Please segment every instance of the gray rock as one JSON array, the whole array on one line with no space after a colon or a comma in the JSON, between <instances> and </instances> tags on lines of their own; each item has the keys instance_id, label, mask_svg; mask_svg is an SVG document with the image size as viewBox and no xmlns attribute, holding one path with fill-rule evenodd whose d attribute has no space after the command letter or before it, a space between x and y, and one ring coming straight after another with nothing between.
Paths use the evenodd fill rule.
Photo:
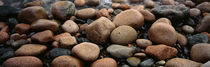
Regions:
<instances>
[{"instance_id":1,"label":"gray rock","mask_svg":"<svg viewBox=\"0 0 210 67\"><path fill-rule=\"evenodd\" d=\"M111 54L113 56L119 58L124 58L131 57L135 52L136 51L136 47L130 47L118 45L112 45L107 48L107 52Z\"/></svg>"},{"instance_id":2,"label":"gray rock","mask_svg":"<svg viewBox=\"0 0 210 67\"><path fill-rule=\"evenodd\" d=\"M130 64L130 65L135 67L139 65L141 61L139 58L135 57L129 57L129 59L128 57L126 61Z\"/></svg>"},{"instance_id":3,"label":"gray rock","mask_svg":"<svg viewBox=\"0 0 210 67\"><path fill-rule=\"evenodd\" d=\"M166 62L163 60L156 62L156 65L161 66L165 65Z\"/></svg>"},{"instance_id":4,"label":"gray rock","mask_svg":"<svg viewBox=\"0 0 210 67\"><path fill-rule=\"evenodd\" d=\"M0 48L0 55L2 55L7 52L9 51L13 51L13 49L11 48Z\"/></svg>"},{"instance_id":5,"label":"gray rock","mask_svg":"<svg viewBox=\"0 0 210 67\"><path fill-rule=\"evenodd\" d=\"M202 65L202 67L210 67L210 61L207 62Z\"/></svg>"},{"instance_id":6,"label":"gray rock","mask_svg":"<svg viewBox=\"0 0 210 67\"><path fill-rule=\"evenodd\" d=\"M29 41L24 39L20 39L22 40L18 40L11 43L11 46L15 48L19 47L25 44L29 43Z\"/></svg>"},{"instance_id":7,"label":"gray rock","mask_svg":"<svg viewBox=\"0 0 210 67\"><path fill-rule=\"evenodd\" d=\"M200 4L195 7L199 9L203 12L210 12L210 7L209 9L210 3L210 2L204 2Z\"/></svg>"},{"instance_id":8,"label":"gray rock","mask_svg":"<svg viewBox=\"0 0 210 67\"><path fill-rule=\"evenodd\" d=\"M143 67L152 67L153 63L154 65L154 60L152 59L146 59L148 60L143 60L145 61L141 62L140 66Z\"/></svg>"},{"instance_id":9,"label":"gray rock","mask_svg":"<svg viewBox=\"0 0 210 67\"><path fill-rule=\"evenodd\" d=\"M208 41L208 36L207 36L203 34L198 34L188 37L188 41L189 45L193 46L194 45L198 43L207 43Z\"/></svg>"},{"instance_id":10,"label":"gray rock","mask_svg":"<svg viewBox=\"0 0 210 67\"><path fill-rule=\"evenodd\" d=\"M15 52L13 51L7 51L7 52L3 54L0 58L4 60L15 56Z\"/></svg>"},{"instance_id":11,"label":"gray rock","mask_svg":"<svg viewBox=\"0 0 210 67\"><path fill-rule=\"evenodd\" d=\"M122 12L122 10L121 9L117 9L115 10L114 11L114 15L116 15Z\"/></svg>"},{"instance_id":12,"label":"gray rock","mask_svg":"<svg viewBox=\"0 0 210 67\"><path fill-rule=\"evenodd\" d=\"M61 48L55 48L51 50L50 49L49 56L51 58L53 58L64 55L70 55L71 54L70 50Z\"/></svg>"}]
</instances>

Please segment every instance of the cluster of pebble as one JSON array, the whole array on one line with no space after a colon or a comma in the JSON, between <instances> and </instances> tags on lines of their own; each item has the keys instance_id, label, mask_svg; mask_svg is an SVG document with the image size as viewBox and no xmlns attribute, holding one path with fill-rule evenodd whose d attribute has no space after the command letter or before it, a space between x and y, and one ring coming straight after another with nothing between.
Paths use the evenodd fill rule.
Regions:
<instances>
[{"instance_id":1,"label":"cluster of pebble","mask_svg":"<svg viewBox=\"0 0 210 67\"><path fill-rule=\"evenodd\" d=\"M209 42L210 34L210 6L209 0L193 0L195 1L187 0L160 0L155 1L151 0L78 0L62 1L58 0L54 1L48 0L35 0L23 4L23 8L19 9L10 6L13 4L5 3L8 1L0 1L0 23L0 65L6 67L140 67L202 67L210 67L210 46Z\"/></svg>"}]
</instances>

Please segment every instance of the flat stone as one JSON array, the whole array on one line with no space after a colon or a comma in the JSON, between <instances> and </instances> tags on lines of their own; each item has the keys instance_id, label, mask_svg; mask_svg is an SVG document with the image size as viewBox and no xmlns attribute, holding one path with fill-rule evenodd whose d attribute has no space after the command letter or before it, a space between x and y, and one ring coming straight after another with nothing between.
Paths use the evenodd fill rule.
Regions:
<instances>
[{"instance_id":1,"label":"flat stone","mask_svg":"<svg viewBox=\"0 0 210 67\"><path fill-rule=\"evenodd\" d=\"M31 26L32 29L35 30L41 31L46 30L50 30L54 32L58 31L59 27L58 23L54 21L45 19L41 19L37 20L37 21L32 23Z\"/></svg>"},{"instance_id":2,"label":"flat stone","mask_svg":"<svg viewBox=\"0 0 210 67\"><path fill-rule=\"evenodd\" d=\"M68 21L64 22L65 23L61 26L64 31L69 33L74 34L78 32L79 31L79 27L75 22L71 20L66 20Z\"/></svg>"},{"instance_id":3,"label":"flat stone","mask_svg":"<svg viewBox=\"0 0 210 67\"><path fill-rule=\"evenodd\" d=\"M202 64L197 62L186 59L180 58L174 58L172 59L171 59L168 61L167 62L165 65L165 67L201 67Z\"/></svg>"},{"instance_id":4,"label":"flat stone","mask_svg":"<svg viewBox=\"0 0 210 67\"><path fill-rule=\"evenodd\" d=\"M92 8L84 8L86 9L81 9L77 11L76 17L83 19L85 19L92 18L96 16L96 10Z\"/></svg>"}]
</instances>

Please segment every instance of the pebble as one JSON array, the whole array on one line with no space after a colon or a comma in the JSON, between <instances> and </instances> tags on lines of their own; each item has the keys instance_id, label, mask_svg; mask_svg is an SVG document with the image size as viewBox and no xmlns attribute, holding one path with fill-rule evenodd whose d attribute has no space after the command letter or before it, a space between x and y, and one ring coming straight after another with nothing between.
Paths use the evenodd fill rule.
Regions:
<instances>
[{"instance_id":1,"label":"pebble","mask_svg":"<svg viewBox=\"0 0 210 67\"><path fill-rule=\"evenodd\" d=\"M162 5L175 5L175 1L173 0L162 0L161 4L162 2Z\"/></svg>"},{"instance_id":2,"label":"pebble","mask_svg":"<svg viewBox=\"0 0 210 67\"><path fill-rule=\"evenodd\" d=\"M24 39L19 39L21 40L17 40L11 43L11 46L15 48L17 48L25 44L29 43L29 41Z\"/></svg>"},{"instance_id":3,"label":"pebble","mask_svg":"<svg viewBox=\"0 0 210 67\"><path fill-rule=\"evenodd\" d=\"M140 66L143 67L152 67L152 65L153 65L155 61L152 59L147 59L143 61L140 63Z\"/></svg>"},{"instance_id":4,"label":"pebble","mask_svg":"<svg viewBox=\"0 0 210 67\"><path fill-rule=\"evenodd\" d=\"M191 17L196 16L200 16L201 15L201 11L200 10L196 8L192 8L191 10L190 8L190 16L193 16Z\"/></svg>"},{"instance_id":5,"label":"pebble","mask_svg":"<svg viewBox=\"0 0 210 67\"><path fill-rule=\"evenodd\" d=\"M152 42L164 44L170 46L171 46L176 43L177 39L177 34L175 33L177 33L173 27L174 26L169 25L171 24L165 24L168 22L162 22L164 23L158 22L160 23L154 23L150 28L148 31L148 34L149 40L150 38Z\"/></svg>"},{"instance_id":6,"label":"pebble","mask_svg":"<svg viewBox=\"0 0 210 67\"><path fill-rule=\"evenodd\" d=\"M210 58L210 52L209 54L210 48L210 44L206 43L197 43L199 44L194 44L196 45L192 46L190 54L191 54L191 57L193 61L201 62L204 63L202 62L207 62Z\"/></svg>"},{"instance_id":7,"label":"pebble","mask_svg":"<svg viewBox=\"0 0 210 67\"><path fill-rule=\"evenodd\" d=\"M77 11L76 16L77 17L83 19L85 19L92 18L96 16L96 10L92 8L84 8L86 9L81 9Z\"/></svg>"},{"instance_id":8,"label":"pebble","mask_svg":"<svg viewBox=\"0 0 210 67\"><path fill-rule=\"evenodd\" d=\"M187 39L183 34L177 33L177 42L182 46L187 46L188 40Z\"/></svg>"},{"instance_id":9,"label":"pebble","mask_svg":"<svg viewBox=\"0 0 210 67\"><path fill-rule=\"evenodd\" d=\"M43 67L43 65L42 61L38 58L31 56L21 56L19 57L15 57L7 59L7 60L3 63L4 67Z\"/></svg>"},{"instance_id":10,"label":"pebble","mask_svg":"<svg viewBox=\"0 0 210 67\"><path fill-rule=\"evenodd\" d=\"M43 6L43 3L40 1L37 0L29 2L25 4L24 3L24 7L28 7L35 6Z\"/></svg>"},{"instance_id":11,"label":"pebble","mask_svg":"<svg viewBox=\"0 0 210 67\"><path fill-rule=\"evenodd\" d=\"M85 5L85 0L75 0L74 3L75 5L81 7Z\"/></svg>"},{"instance_id":12,"label":"pebble","mask_svg":"<svg viewBox=\"0 0 210 67\"><path fill-rule=\"evenodd\" d=\"M121 3L125 2L125 0L112 0L113 3Z\"/></svg>"},{"instance_id":13,"label":"pebble","mask_svg":"<svg viewBox=\"0 0 210 67\"><path fill-rule=\"evenodd\" d=\"M119 8L120 7L120 3L112 3L112 8Z\"/></svg>"},{"instance_id":14,"label":"pebble","mask_svg":"<svg viewBox=\"0 0 210 67\"><path fill-rule=\"evenodd\" d=\"M114 19L113 18L113 23L118 27L119 26L126 25L130 26L134 28L139 28L143 26L144 24L144 19L143 15L136 10L132 9L128 9L130 10L126 10L116 15Z\"/></svg>"},{"instance_id":15,"label":"pebble","mask_svg":"<svg viewBox=\"0 0 210 67\"><path fill-rule=\"evenodd\" d=\"M31 29L41 31L46 30L50 30L54 32L58 31L59 25L57 22L45 19L40 19L35 22L31 24Z\"/></svg>"},{"instance_id":16,"label":"pebble","mask_svg":"<svg viewBox=\"0 0 210 67\"><path fill-rule=\"evenodd\" d=\"M0 57L2 60L7 60L5 59L11 58L15 56L15 52L13 51L8 51L6 52L1 56Z\"/></svg>"},{"instance_id":17,"label":"pebble","mask_svg":"<svg viewBox=\"0 0 210 67\"><path fill-rule=\"evenodd\" d=\"M154 22L153 25L157 23L164 23L172 25L171 21L167 18L160 18Z\"/></svg>"},{"instance_id":18,"label":"pebble","mask_svg":"<svg viewBox=\"0 0 210 67\"><path fill-rule=\"evenodd\" d=\"M122 10L121 9L117 9L114 11L114 15L116 15L122 12Z\"/></svg>"},{"instance_id":19,"label":"pebble","mask_svg":"<svg viewBox=\"0 0 210 67\"><path fill-rule=\"evenodd\" d=\"M31 28L29 24L17 24L14 29L16 33L22 34L27 33L28 33L28 32L30 29Z\"/></svg>"},{"instance_id":20,"label":"pebble","mask_svg":"<svg viewBox=\"0 0 210 67\"><path fill-rule=\"evenodd\" d=\"M41 43L45 43L49 42L53 40L53 35L54 35L52 31L48 30L44 30L46 31L39 32L31 36L31 39L34 41Z\"/></svg>"},{"instance_id":21,"label":"pebble","mask_svg":"<svg viewBox=\"0 0 210 67\"><path fill-rule=\"evenodd\" d=\"M15 34L11 34L10 37L11 40L19 40L20 38L20 34L18 33L13 33Z\"/></svg>"},{"instance_id":22,"label":"pebble","mask_svg":"<svg viewBox=\"0 0 210 67\"><path fill-rule=\"evenodd\" d=\"M210 2L209 0L193 0L197 3L201 3L206 2Z\"/></svg>"},{"instance_id":23,"label":"pebble","mask_svg":"<svg viewBox=\"0 0 210 67\"><path fill-rule=\"evenodd\" d=\"M210 61L209 61L205 63L201 66L204 67L209 67L210 65Z\"/></svg>"},{"instance_id":24,"label":"pebble","mask_svg":"<svg viewBox=\"0 0 210 67\"><path fill-rule=\"evenodd\" d=\"M164 66L166 62L163 60L159 60L161 61L157 61L156 64L156 65L160 66Z\"/></svg>"},{"instance_id":25,"label":"pebble","mask_svg":"<svg viewBox=\"0 0 210 67\"><path fill-rule=\"evenodd\" d=\"M18 56L37 56L43 53L47 50L47 47L43 45L37 44L26 44L20 47L20 48L15 51L15 55Z\"/></svg>"},{"instance_id":26,"label":"pebble","mask_svg":"<svg viewBox=\"0 0 210 67\"><path fill-rule=\"evenodd\" d=\"M0 32L0 43L5 43L9 38L9 37L8 33L4 32Z\"/></svg>"},{"instance_id":27,"label":"pebble","mask_svg":"<svg viewBox=\"0 0 210 67\"><path fill-rule=\"evenodd\" d=\"M59 38L66 37L71 37L71 34L69 33L62 33L60 34L59 34L53 37L53 40L58 41L61 39Z\"/></svg>"},{"instance_id":28,"label":"pebble","mask_svg":"<svg viewBox=\"0 0 210 67\"><path fill-rule=\"evenodd\" d=\"M82 61L81 61L78 59L72 56L64 55L65 56L60 56L55 58L52 62L51 65L52 63L52 67L83 67L83 65Z\"/></svg>"},{"instance_id":29,"label":"pebble","mask_svg":"<svg viewBox=\"0 0 210 67\"><path fill-rule=\"evenodd\" d=\"M74 46L76 43L77 45L77 41L75 37L73 36L71 37L61 37L59 41L60 43L60 45L59 46L63 48L70 48Z\"/></svg>"},{"instance_id":30,"label":"pebble","mask_svg":"<svg viewBox=\"0 0 210 67\"><path fill-rule=\"evenodd\" d=\"M209 32L210 34L210 22L209 24L210 19L210 15L206 15L208 16L204 16L201 21L202 22L198 23L196 30L198 32Z\"/></svg>"},{"instance_id":31,"label":"pebble","mask_svg":"<svg viewBox=\"0 0 210 67\"><path fill-rule=\"evenodd\" d=\"M74 3L73 3L70 1L58 1L54 3L51 5L51 12L54 18L61 20L66 20L70 18L71 16L75 15L75 11L76 11Z\"/></svg>"},{"instance_id":32,"label":"pebble","mask_svg":"<svg viewBox=\"0 0 210 67\"><path fill-rule=\"evenodd\" d=\"M131 43L137 39L137 33L135 29L129 26L123 25L124 26L120 26L114 29L111 33L111 34L110 38L112 42L118 44L122 45L126 45L130 43Z\"/></svg>"},{"instance_id":33,"label":"pebble","mask_svg":"<svg viewBox=\"0 0 210 67\"><path fill-rule=\"evenodd\" d=\"M114 11L114 9L110 8L108 10L109 14L112 14Z\"/></svg>"},{"instance_id":34,"label":"pebble","mask_svg":"<svg viewBox=\"0 0 210 67\"><path fill-rule=\"evenodd\" d=\"M79 31L79 27L75 22L71 20L67 20L67 22L66 20L62 26L61 26L63 30L63 31L67 32L71 34L74 34L78 32Z\"/></svg>"},{"instance_id":35,"label":"pebble","mask_svg":"<svg viewBox=\"0 0 210 67\"><path fill-rule=\"evenodd\" d=\"M79 27L80 31L85 31L88 26L88 24L87 23L80 25L80 29Z\"/></svg>"},{"instance_id":36,"label":"pebble","mask_svg":"<svg viewBox=\"0 0 210 67\"><path fill-rule=\"evenodd\" d=\"M151 0L146 0L146 7L151 8L153 8L155 5L155 3Z\"/></svg>"},{"instance_id":37,"label":"pebble","mask_svg":"<svg viewBox=\"0 0 210 67\"><path fill-rule=\"evenodd\" d=\"M166 62L165 67L201 67L202 64L197 62L186 59L180 58L172 58L174 59L170 59L170 60Z\"/></svg>"},{"instance_id":38,"label":"pebble","mask_svg":"<svg viewBox=\"0 0 210 67\"><path fill-rule=\"evenodd\" d=\"M210 8L207 8L210 6L210 2L204 2L202 3L197 5L196 8L200 9L202 12L210 12Z\"/></svg>"},{"instance_id":39,"label":"pebble","mask_svg":"<svg viewBox=\"0 0 210 67\"><path fill-rule=\"evenodd\" d=\"M185 1L184 4L189 7L194 7L195 5L195 3L191 1Z\"/></svg>"},{"instance_id":40,"label":"pebble","mask_svg":"<svg viewBox=\"0 0 210 67\"><path fill-rule=\"evenodd\" d=\"M102 17L94 21L90 24L89 24L87 28L86 26L86 34L87 38L93 42L100 44L105 43L106 43L108 39L110 36L112 30L114 30L115 26L108 18Z\"/></svg>"},{"instance_id":41,"label":"pebble","mask_svg":"<svg viewBox=\"0 0 210 67\"><path fill-rule=\"evenodd\" d=\"M151 55L160 60L162 60L174 57L174 55L175 57L178 52L177 49L172 47L160 44L161 45L148 46L145 51L147 54Z\"/></svg>"},{"instance_id":42,"label":"pebble","mask_svg":"<svg viewBox=\"0 0 210 67\"><path fill-rule=\"evenodd\" d=\"M187 38L188 40L189 45L193 46L194 45L198 43L207 43L208 41L208 36L204 34L200 33L202 34L197 34L190 36Z\"/></svg>"},{"instance_id":43,"label":"pebble","mask_svg":"<svg viewBox=\"0 0 210 67\"><path fill-rule=\"evenodd\" d=\"M150 22L154 22L156 19L154 14L147 10L141 10L140 13L144 16L144 20Z\"/></svg>"},{"instance_id":44,"label":"pebble","mask_svg":"<svg viewBox=\"0 0 210 67\"><path fill-rule=\"evenodd\" d=\"M136 57L130 57L126 59L127 63L131 65L133 67L134 67L138 66L141 62L142 61L138 58Z\"/></svg>"},{"instance_id":45,"label":"pebble","mask_svg":"<svg viewBox=\"0 0 210 67\"><path fill-rule=\"evenodd\" d=\"M95 44L93 43L88 42L84 42L82 43L81 43L73 47L72 50L73 55L74 55L82 59L82 60L89 61L93 61L97 59L99 55L100 51L99 47Z\"/></svg>"},{"instance_id":46,"label":"pebble","mask_svg":"<svg viewBox=\"0 0 210 67\"><path fill-rule=\"evenodd\" d=\"M183 27L182 25L182 29L184 32L191 33L191 34L194 33L194 28L188 25L184 25Z\"/></svg>"},{"instance_id":47,"label":"pebble","mask_svg":"<svg viewBox=\"0 0 210 67\"><path fill-rule=\"evenodd\" d=\"M96 15L97 18L104 17L109 18L107 19L111 19L111 15L110 17L108 10L104 8L100 10L99 10Z\"/></svg>"},{"instance_id":48,"label":"pebble","mask_svg":"<svg viewBox=\"0 0 210 67\"><path fill-rule=\"evenodd\" d=\"M146 39L137 39L136 42L137 46L142 47L140 48L145 48L152 45L152 42L150 40Z\"/></svg>"},{"instance_id":49,"label":"pebble","mask_svg":"<svg viewBox=\"0 0 210 67\"><path fill-rule=\"evenodd\" d=\"M118 45L111 45L107 47L106 51L112 55L113 56L117 58L126 58L130 57L135 53L136 49L136 47L130 47Z\"/></svg>"},{"instance_id":50,"label":"pebble","mask_svg":"<svg viewBox=\"0 0 210 67\"><path fill-rule=\"evenodd\" d=\"M94 6L99 5L99 0L87 0L87 4L91 6Z\"/></svg>"},{"instance_id":51,"label":"pebble","mask_svg":"<svg viewBox=\"0 0 210 67\"><path fill-rule=\"evenodd\" d=\"M146 6L142 5L136 5L131 8L134 9L140 12L140 11L144 10L144 7Z\"/></svg>"},{"instance_id":52,"label":"pebble","mask_svg":"<svg viewBox=\"0 0 210 67\"><path fill-rule=\"evenodd\" d=\"M43 7L39 6L31 6L33 7L29 7L22 9L18 15L18 20L19 18L20 22L29 24L33 23L33 22L38 20L39 19L47 19L48 17L47 13L46 12Z\"/></svg>"},{"instance_id":53,"label":"pebble","mask_svg":"<svg viewBox=\"0 0 210 67\"><path fill-rule=\"evenodd\" d=\"M144 53L135 53L134 56L139 58L143 58L142 59L147 57L148 56Z\"/></svg>"},{"instance_id":54,"label":"pebble","mask_svg":"<svg viewBox=\"0 0 210 67\"><path fill-rule=\"evenodd\" d=\"M120 6L120 9L125 10L130 9L132 7L128 4L124 4Z\"/></svg>"},{"instance_id":55,"label":"pebble","mask_svg":"<svg viewBox=\"0 0 210 67\"><path fill-rule=\"evenodd\" d=\"M71 55L71 51L69 49L59 48L53 48L53 49L49 51L49 57L51 58L55 58L59 56L67 55Z\"/></svg>"},{"instance_id":56,"label":"pebble","mask_svg":"<svg viewBox=\"0 0 210 67\"><path fill-rule=\"evenodd\" d=\"M117 67L117 63L114 59L110 58L101 58L103 59L99 59L92 63L91 66L92 67Z\"/></svg>"}]
</instances>

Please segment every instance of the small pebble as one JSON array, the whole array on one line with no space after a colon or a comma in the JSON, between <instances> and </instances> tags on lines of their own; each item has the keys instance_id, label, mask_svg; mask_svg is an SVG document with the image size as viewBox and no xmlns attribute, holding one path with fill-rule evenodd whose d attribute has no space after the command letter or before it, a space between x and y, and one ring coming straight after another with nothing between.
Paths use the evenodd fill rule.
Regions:
<instances>
[{"instance_id":1,"label":"small pebble","mask_svg":"<svg viewBox=\"0 0 210 67\"><path fill-rule=\"evenodd\" d=\"M199 44L194 44L196 45L192 46L191 50L190 55L193 61L201 62L202 63L207 62L210 58L210 52L209 54L210 48L210 44L206 43L197 43Z\"/></svg>"},{"instance_id":2,"label":"small pebble","mask_svg":"<svg viewBox=\"0 0 210 67\"><path fill-rule=\"evenodd\" d=\"M79 31L79 27L75 22L71 20L67 20L67 22L66 20L62 26L61 26L63 30L63 31L73 34L77 33Z\"/></svg>"},{"instance_id":3,"label":"small pebble","mask_svg":"<svg viewBox=\"0 0 210 67\"><path fill-rule=\"evenodd\" d=\"M200 16L201 15L201 11L200 10L196 8L192 8L191 10L190 8L190 16L193 16L191 17L196 16Z\"/></svg>"},{"instance_id":4,"label":"small pebble","mask_svg":"<svg viewBox=\"0 0 210 67\"><path fill-rule=\"evenodd\" d=\"M43 53L47 50L47 47L43 45L35 44L27 44L20 47L20 48L15 51L15 55L18 56L37 56Z\"/></svg>"},{"instance_id":5,"label":"small pebble","mask_svg":"<svg viewBox=\"0 0 210 67\"><path fill-rule=\"evenodd\" d=\"M195 3L191 1L185 1L184 3L186 6L193 7L195 6Z\"/></svg>"},{"instance_id":6,"label":"small pebble","mask_svg":"<svg viewBox=\"0 0 210 67\"><path fill-rule=\"evenodd\" d=\"M146 48L147 46L151 46L152 44L152 42L150 40L146 39L137 39L136 42L137 46L141 47L142 48Z\"/></svg>"},{"instance_id":7,"label":"small pebble","mask_svg":"<svg viewBox=\"0 0 210 67\"><path fill-rule=\"evenodd\" d=\"M158 62L157 60L156 65L160 66L164 66L166 62L163 60L159 61Z\"/></svg>"},{"instance_id":8,"label":"small pebble","mask_svg":"<svg viewBox=\"0 0 210 67\"><path fill-rule=\"evenodd\" d=\"M75 0L74 3L75 5L80 7L85 5L85 0Z\"/></svg>"},{"instance_id":9,"label":"small pebble","mask_svg":"<svg viewBox=\"0 0 210 67\"><path fill-rule=\"evenodd\" d=\"M192 33L190 34L194 33L194 28L188 25L184 25L182 28L183 31L188 33Z\"/></svg>"},{"instance_id":10,"label":"small pebble","mask_svg":"<svg viewBox=\"0 0 210 67\"><path fill-rule=\"evenodd\" d=\"M5 43L9 38L9 37L8 33L4 32L0 32L0 43Z\"/></svg>"},{"instance_id":11,"label":"small pebble","mask_svg":"<svg viewBox=\"0 0 210 67\"><path fill-rule=\"evenodd\" d=\"M170 60L166 62L165 67L201 67L202 64L197 62L186 59L180 58L172 58L174 59L170 59Z\"/></svg>"},{"instance_id":12,"label":"small pebble","mask_svg":"<svg viewBox=\"0 0 210 67\"><path fill-rule=\"evenodd\" d=\"M120 6L120 9L125 10L130 9L132 7L128 4L124 4Z\"/></svg>"},{"instance_id":13,"label":"small pebble","mask_svg":"<svg viewBox=\"0 0 210 67\"><path fill-rule=\"evenodd\" d=\"M58 31L59 25L57 22L45 19L40 19L35 22L31 24L31 29L41 31L46 30L50 30L54 32Z\"/></svg>"},{"instance_id":14,"label":"small pebble","mask_svg":"<svg viewBox=\"0 0 210 67\"><path fill-rule=\"evenodd\" d=\"M130 64L130 65L135 67L139 65L141 62L141 60L139 58L135 57L129 57L129 59L128 57L126 61Z\"/></svg>"},{"instance_id":15,"label":"small pebble","mask_svg":"<svg viewBox=\"0 0 210 67\"><path fill-rule=\"evenodd\" d=\"M147 57L148 56L144 53L135 53L134 56L139 58L143 58L142 59Z\"/></svg>"},{"instance_id":16,"label":"small pebble","mask_svg":"<svg viewBox=\"0 0 210 67\"><path fill-rule=\"evenodd\" d=\"M16 33L23 34L23 33L27 33L30 29L31 28L29 24L17 24L14 29Z\"/></svg>"},{"instance_id":17,"label":"small pebble","mask_svg":"<svg viewBox=\"0 0 210 67\"><path fill-rule=\"evenodd\" d=\"M59 41L60 43L60 45L59 46L63 48L68 48L72 47L76 44L77 44L76 38L72 36L73 37L61 37Z\"/></svg>"},{"instance_id":18,"label":"small pebble","mask_svg":"<svg viewBox=\"0 0 210 67\"><path fill-rule=\"evenodd\" d=\"M53 40L53 36L54 36L53 32L49 30L44 30L46 31L39 32L31 36L31 39L34 41L41 43L45 43L49 42Z\"/></svg>"}]
</instances>

